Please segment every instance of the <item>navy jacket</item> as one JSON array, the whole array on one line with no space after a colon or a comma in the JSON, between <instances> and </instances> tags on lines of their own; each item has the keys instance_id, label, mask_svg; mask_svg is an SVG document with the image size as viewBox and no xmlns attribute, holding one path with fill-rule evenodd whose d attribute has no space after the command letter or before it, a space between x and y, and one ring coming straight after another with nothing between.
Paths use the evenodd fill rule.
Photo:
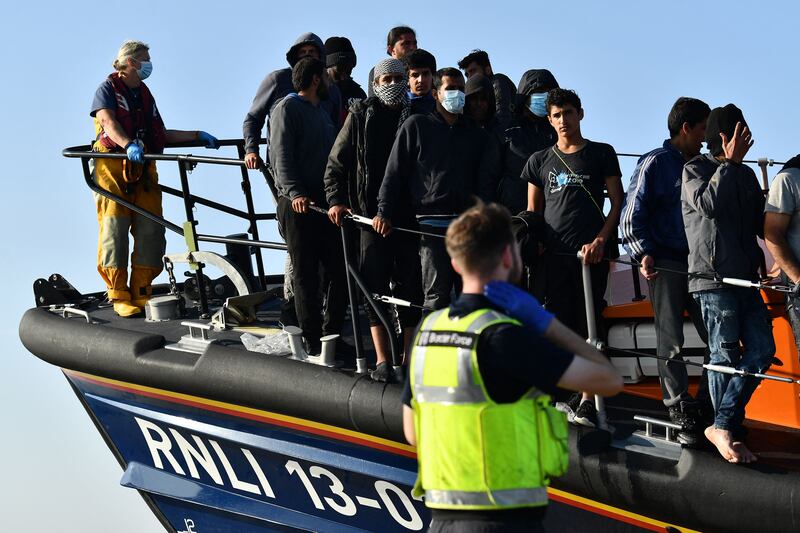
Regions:
<instances>
[{"instance_id":1,"label":"navy jacket","mask_svg":"<svg viewBox=\"0 0 800 533\"><path fill-rule=\"evenodd\" d=\"M657 259L671 259L685 261L689 252L682 213L681 200L681 179L685 160L682 154L667 139L661 147L642 156L639 160L630 181L625 203L621 212L620 225L623 237L623 245L629 254L638 261L645 255L649 255Z\"/></svg>"}]
</instances>

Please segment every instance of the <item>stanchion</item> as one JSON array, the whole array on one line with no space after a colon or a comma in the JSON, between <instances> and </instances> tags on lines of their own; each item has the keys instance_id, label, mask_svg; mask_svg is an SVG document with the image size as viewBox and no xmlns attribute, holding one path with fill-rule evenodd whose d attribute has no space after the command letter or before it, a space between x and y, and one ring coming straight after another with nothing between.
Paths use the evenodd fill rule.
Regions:
<instances>
[{"instance_id":1,"label":"stanchion","mask_svg":"<svg viewBox=\"0 0 800 533\"><path fill-rule=\"evenodd\" d=\"M576 256L581 263L587 327L588 336L587 343L599 348L600 342L598 338L593 294L592 289L590 266L583 261L583 254L579 251ZM598 394L594 396L598 420L598 427L604 430L608 430L607 418L605 408L604 398Z\"/></svg>"}]
</instances>

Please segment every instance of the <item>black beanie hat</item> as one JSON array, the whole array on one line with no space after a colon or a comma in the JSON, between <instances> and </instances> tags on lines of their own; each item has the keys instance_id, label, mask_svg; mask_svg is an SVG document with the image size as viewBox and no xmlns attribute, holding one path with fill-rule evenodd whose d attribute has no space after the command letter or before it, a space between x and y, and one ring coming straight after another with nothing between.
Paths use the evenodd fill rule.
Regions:
<instances>
[{"instance_id":1,"label":"black beanie hat","mask_svg":"<svg viewBox=\"0 0 800 533\"><path fill-rule=\"evenodd\" d=\"M324 44L326 52L326 67L332 67L340 63L348 63L354 68L357 61L355 52L349 39L345 37L338 37L334 36L327 39Z\"/></svg>"},{"instance_id":2,"label":"black beanie hat","mask_svg":"<svg viewBox=\"0 0 800 533\"><path fill-rule=\"evenodd\" d=\"M729 139L733 136L737 122L741 122L743 127L747 125L741 110L733 104L727 104L726 106L713 109L710 113L708 119L705 140L710 153L714 156L720 156L723 152L722 140L719 133L725 134Z\"/></svg>"}]
</instances>

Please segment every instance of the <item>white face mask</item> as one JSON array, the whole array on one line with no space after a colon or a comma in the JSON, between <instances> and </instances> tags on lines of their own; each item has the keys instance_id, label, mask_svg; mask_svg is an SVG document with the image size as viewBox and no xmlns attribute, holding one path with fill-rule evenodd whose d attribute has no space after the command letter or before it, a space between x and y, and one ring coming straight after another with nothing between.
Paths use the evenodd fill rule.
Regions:
<instances>
[{"instance_id":1,"label":"white face mask","mask_svg":"<svg viewBox=\"0 0 800 533\"><path fill-rule=\"evenodd\" d=\"M149 77L152 72L153 68L152 62L148 61L140 61L140 68L136 70L139 77L141 81Z\"/></svg>"},{"instance_id":2,"label":"white face mask","mask_svg":"<svg viewBox=\"0 0 800 533\"><path fill-rule=\"evenodd\" d=\"M448 112L452 114L462 114L465 103L465 92L458 90L444 90L444 96L441 103L443 108Z\"/></svg>"}]
</instances>

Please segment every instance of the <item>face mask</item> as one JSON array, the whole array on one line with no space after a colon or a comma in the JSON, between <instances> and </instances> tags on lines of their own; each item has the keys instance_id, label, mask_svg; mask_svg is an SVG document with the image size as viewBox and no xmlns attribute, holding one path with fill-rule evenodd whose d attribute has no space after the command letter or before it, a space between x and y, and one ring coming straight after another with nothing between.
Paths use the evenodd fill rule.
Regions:
<instances>
[{"instance_id":1,"label":"face mask","mask_svg":"<svg viewBox=\"0 0 800 533\"><path fill-rule=\"evenodd\" d=\"M392 107L405 103L407 100L406 89L407 91L407 85L405 81L388 84L375 86L374 91L379 100L385 105Z\"/></svg>"},{"instance_id":2,"label":"face mask","mask_svg":"<svg viewBox=\"0 0 800 533\"><path fill-rule=\"evenodd\" d=\"M152 62L148 61L140 61L140 68L136 71L141 81L142 80L147 79L151 74L153 69Z\"/></svg>"},{"instance_id":3,"label":"face mask","mask_svg":"<svg viewBox=\"0 0 800 533\"><path fill-rule=\"evenodd\" d=\"M547 116L547 107L546 105L547 93L535 93L531 94L529 108L532 113L538 117L542 117L542 118Z\"/></svg>"},{"instance_id":4,"label":"face mask","mask_svg":"<svg viewBox=\"0 0 800 533\"><path fill-rule=\"evenodd\" d=\"M458 90L446 90L444 93L444 97L441 103L443 108L448 112L454 114L462 114L465 103L465 92Z\"/></svg>"}]
</instances>

